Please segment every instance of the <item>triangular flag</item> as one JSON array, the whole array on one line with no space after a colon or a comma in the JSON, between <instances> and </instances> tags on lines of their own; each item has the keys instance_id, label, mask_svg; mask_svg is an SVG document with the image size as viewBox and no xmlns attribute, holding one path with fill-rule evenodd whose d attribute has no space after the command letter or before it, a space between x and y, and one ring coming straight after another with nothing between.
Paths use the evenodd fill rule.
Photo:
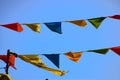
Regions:
<instances>
[{"instance_id":1,"label":"triangular flag","mask_svg":"<svg viewBox=\"0 0 120 80\"><path fill-rule=\"evenodd\" d=\"M62 34L61 26L61 22L52 22L50 23L45 23L46 26L52 31L56 32L60 34Z\"/></svg>"},{"instance_id":2,"label":"triangular flag","mask_svg":"<svg viewBox=\"0 0 120 80\"><path fill-rule=\"evenodd\" d=\"M120 46L116 46L118 47L114 47L110 48L111 50L120 56Z\"/></svg>"},{"instance_id":3,"label":"triangular flag","mask_svg":"<svg viewBox=\"0 0 120 80\"><path fill-rule=\"evenodd\" d=\"M44 56L45 56L54 64L59 68L59 54L44 54Z\"/></svg>"},{"instance_id":4,"label":"triangular flag","mask_svg":"<svg viewBox=\"0 0 120 80\"><path fill-rule=\"evenodd\" d=\"M116 15L112 16L109 16L109 18L118 19L120 20L120 15Z\"/></svg>"},{"instance_id":5,"label":"triangular flag","mask_svg":"<svg viewBox=\"0 0 120 80\"><path fill-rule=\"evenodd\" d=\"M24 61L32 63L38 63L42 61L42 59L38 57L40 56L38 55L34 54L36 55L32 54L34 55L18 55L22 57L22 56L26 58L23 58Z\"/></svg>"},{"instance_id":6,"label":"triangular flag","mask_svg":"<svg viewBox=\"0 0 120 80\"><path fill-rule=\"evenodd\" d=\"M9 24L1 25L1 26L5 27L18 32L22 32L23 30L22 26L18 23L11 23L13 24Z\"/></svg>"},{"instance_id":7,"label":"triangular flag","mask_svg":"<svg viewBox=\"0 0 120 80\"><path fill-rule=\"evenodd\" d=\"M102 22L106 17L98 17L100 18L96 18L88 19L88 20L97 30L98 28Z\"/></svg>"},{"instance_id":8,"label":"triangular flag","mask_svg":"<svg viewBox=\"0 0 120 80\"><path fill-rule=\"evenodd\" d=\"M9 58L9 66L11 66L15 69L17 68L14 66L15 62L15 56L14 55L10 55ZM6 64L7 62L7 55L0 55L0 59L4 61Z\"/></svg>"},{"instance_id":9,"label":"triangular flag","mask_svg":"<svg viewBox=\"0 0 120 80\"><path fill-rule=\"evenodd\" d=\"M0 74L0 80L14 80L7 74Z\"/></svg>"},{"instance_id":10,"label":"triangular flag","mask_svg":"<svg viewBox=\"0 0 120 80\"><path fill-rule=\"evenodd\" d=\"M40 24L39 23L36 23L32 24L23 24L27 26L32 30L36 32L40 32Z\"/></svg>"},{"instance_id":11,"label":"triangular flag","mask_svg":"<svg viewBox=\"0 0 120 80\"><path fill-rule=\"evenodd\" d=\"M18 57L23 60L29 63L33 64L33 65L43 69L49 71L54 74L61 76L65 75L66 71L63 71L51 68L48 67L43 63L41 58L39 58L40 60L38 62L38 56L36 54L33 59L32 56L34 55L19 55ZM36 60L35 58L36 56Z\"/></svg>"},{"instance_id":12,"label":"triangular flag","mask_svg":"<svg viewBox=\"0 0 120 80\"><path fill-rule=\"evenodd\" d=\"M81 56L82 56L82 52L68 52L64 54L67 56L66 57L75 62L78 62Z\"/></svg>"},{"instance_id":13,"label":"triangular flag","mask_svg":"<svg viewBox=\"0 0 120 80\"><path fill-rule=\"evenodd\" d=\"M105 49L101 49L93 50L89 50L86 52L93 52L102 54L106 54L109 50L109 48Z\"/></svg>"},{"instance_id":14,"label":"triangular flag","mask_svg":"<svg viewBox=\"0 0 120 80\"><path fill-rule=\"evenodd\" d=\"M87 25L86 21L84 20L76 20L74 21L66 21L74 24L75 24L75 25L83 27Z\"/></svg>"}]
</instances>

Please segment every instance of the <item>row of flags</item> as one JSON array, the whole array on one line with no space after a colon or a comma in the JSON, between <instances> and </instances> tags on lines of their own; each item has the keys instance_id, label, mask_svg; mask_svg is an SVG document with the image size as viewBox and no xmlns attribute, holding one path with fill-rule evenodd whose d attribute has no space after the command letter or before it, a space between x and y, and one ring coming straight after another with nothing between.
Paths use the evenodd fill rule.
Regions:
<instances>
[{"instance_id":1,"label":"row of flags","mask_svg":"<svg viewBox=\"0 0 120 80\"><path fill-rule=\"evenodd\" d=\"M31 64L37 67L41 68L50 72L56 75L62 76L68 71L55 69L49 67L44 63L42 62L42 58L39 57L39 54L35 54L25 55L18 55L17 53L17 57L18 57L22 60ZM116 47L109 48L105 48L92 50L83 51L77 52L70 52L72 51L64 53L65 56L69 59L75 62L79 62L79 61L81 57L84 52L93 52L101 54L105 54L110 50L111 50L120 56L120 46L116 46ZM59 68L59 55L61 54L40 54L46 56L55 66ZM14 67L12 68L16 69L15 64L15 56L14 55L10 55L9 58L9 66ZM0 55L0 59L6 63L7 63L7 55Z\"/></svg>"},{"instance_id":2,"label":"row of flags","mask_svg":"<svg viewBox=\"0 0 120 80\"><path fill-rule=\"evenodd\" d=\"M104 20L107 18L111 18L120 20L120 15L112 15L114 16L100 17L88 19L79 20L65 21L54 22L42 23L44 24L52 31L57 33L62 34L62 27L61 29L62 22L68 22L76 25L81 27L85 27L87 24L86 20L88 20L97 30L103 21ZM40 32L40 24L43 24L41 23L34 23L26 24L28 23L22 24L21 24L17 22L18 23L13 23L0 25L1 26L6 27L4 28L9 28L10 29L18 32L22 32L23 30L22 25L24 25L28 27L35 32Z\"/></svg>"}]
</instances>

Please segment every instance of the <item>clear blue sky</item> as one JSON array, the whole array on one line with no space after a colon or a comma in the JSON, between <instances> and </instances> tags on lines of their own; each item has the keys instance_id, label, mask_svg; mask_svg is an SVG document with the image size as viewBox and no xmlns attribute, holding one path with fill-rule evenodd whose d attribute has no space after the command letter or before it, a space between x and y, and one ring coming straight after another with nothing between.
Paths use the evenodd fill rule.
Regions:
<instances>
[{"instance_id":1,"label":"clear blue sky","mask_svg":"<svg viewBox=\"0 0 120 80\"><path fill-rule=\"evenodd\" d=\"M31 30L27 27L23 26L24 30L22 33L18 33L14 31L1 27L0 28L0 54L6 54L7 50L8 49L19 54L43 54L58 53L63 54L64 52L73 51L83 51L92 49L96 49L112 47L120 45L120 21L108 18L103 21L103 22L97 31L88 21L88 25L84 28L83 29L75 25L68 23L62 23L62 28L63 34L58 34L51 31L43 24L41 24L41 31L40 33L36 33ZM117 14L120 14L120 0L66 0L0 0L0 24L4 24L18 22L22 24L23 23L35 23L52 22L68 20L75 20L92 18ZM83 54L79 62L80 63L75 63L66 58L64 55L60 55L60 69L70 71L65 76L61 77L57 76L23 61L18 58L16 58L16 63L17 71L12 68L9 69L9 73L13 80L44 80L47 78L50 80L120 80L120 75L119 77L120 71L120 56L116 55L114 52L110 51L107 53L109 54L103 55L92 53L83 53ZM47 65L51 67L56 68L46 57L40 55L43 59L43 60ZM6 65L1 61L0 60L0 66L2 67ZM4 70L0 70L0 73L4 73Z\"/></svg>"}]
</instances>

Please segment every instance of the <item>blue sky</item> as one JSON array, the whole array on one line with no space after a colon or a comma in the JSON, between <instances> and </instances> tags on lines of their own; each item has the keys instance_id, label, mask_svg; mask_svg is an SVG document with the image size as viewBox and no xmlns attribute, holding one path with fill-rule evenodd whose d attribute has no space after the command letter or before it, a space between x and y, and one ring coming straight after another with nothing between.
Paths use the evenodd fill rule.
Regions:
<instances>
[{"instance_id":1,"label":"blue sky","mask_svg":"<svg viewBox=\"0 0 120 80\"><path fill-rule=\"evenodd\" d=\"M44 80L47 78L50 80L120 80L120 75L119 77L120 71L119 69L120 65L120 57L110 50L107 55L103 55L92 53L83 53L83 54L79 62L80 63L75 63L66 58L63 54L64 52L73 51L83 51L93 49L107 48L117 46L120 44L120 40L119 36L120 30L120 25L119 20L112 19L108 18L106 18L101 25L97 31L89 22L87 22L88 24L85 28L81 28L75 25L65 22L67 23L62 23L62 28L63 34L58 34L49 30L44 24L41 24L41 31L40 33L36 33L31 30L27 27L23 26L24 30L22 33L18 33L14 31L1 27L0 30L0 34L1 38L0 43L0 54L6 54L7 50L8 49L19 54L41 54L60 53L60 69L70 71L65 76L61 77L57 76L23 61L18 58L16 58L16 63L17 71L12 68L9 69L9 73L13 80ZM120 14L120 4L119 6L120 1L118 0L102 0L98 1L94 0L89 1L87 0L36 0L1 0L0 3L0 24L5 24L17 22L21 23L33 23L54 22L68 20L78 20L92 18L112 15L116 14ZM43 60L47 65L51 67L56 68L47 58L41 55L39 56L43 58ZM5 65L1 60L0 62L0 66L5 66ZM0 73L4 73L4 70L0 70Z\"/></svg>"}]
</instances>

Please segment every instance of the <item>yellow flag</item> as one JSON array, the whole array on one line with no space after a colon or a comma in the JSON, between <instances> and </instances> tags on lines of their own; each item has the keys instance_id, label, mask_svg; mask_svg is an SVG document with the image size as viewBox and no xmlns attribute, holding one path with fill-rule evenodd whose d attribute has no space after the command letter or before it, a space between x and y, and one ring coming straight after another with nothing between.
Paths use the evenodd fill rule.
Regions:
<instances>
[{"instance_id":1,"label":"yellow flag","mask_svg":"<svg viewBox=\"0 0 120 80\"><path fill-rule=\"evenodd\" d=\"M0 80L12 80L12 78L7 74L0 74Z\"/></svg>"},{"instance_id":2,"label":"yellow flag","mask_svg":"<svg viewBox=\"0 0 120 80\"><path fill-rule=\"evenodd\" d=\"M40 56L38 55L33 55L35 54L31 55L19 55L19 59L20 58L25 61L31 63L37 63L42 62L42 59L38 57Z\"/></svg>"},{"instance_id":3,"label":"yellow flag","mask_svg":"<svg viewBox=\"0 0 120 80\"><path fill-rule=\"evenodd\" d=\"M87 24L85 20L77 20L73 21L69 21L69 22L74 24L78 26L85 27Z\"/></svg>"},{"instance_id":4,"label":"yellow flag","mask_svg":"<svg viewBox=\"0 0 120 80\"><path fill-rule=\"evenodd\" d=\"M36 32L40 32L40 24L39 23L36 23L32 24L23 24L29 27L31 29Z\"/></svg>"},{"instance_id":5,"label":"yellow flag","mask_svg":"<svg viewBox=\"0 0 120 80\"><path fill-rule=\"evenodd\" d=\"M61 76L63 76L66 72L67 71L63 71L51 68L48 67L43 63L41 58L38 59L38 55L19 55L19 58L29 63L33 64L33 65L43 69L49 71L54 74ZM33 57L32 58L32 56L33 56Z\"/></svg>"},{"instance_id":6,"label":"yellow flag","mask_svg":"<svg viewBox=\"0 0 120 80\"><path fill-rule=\"evenodd\" d=\"M36 66L45 70L50 71L50 72L59 76L61 76L65 75L66 71L63 70L63 71L55 69L48 67L42 62L43 63L33 64Z\"/></svg>"},{"instance_id":7,"label":"yellow flag","mask_svg":"<svg viewBox=\"0 0 120 80\"><path fill-rule=\"evenodd\" d=\"M66 57L75 62L78 62L81 56L82 56L82 52L68 52L64 54L67 56Z\"/></svg>"}]
</instances>

